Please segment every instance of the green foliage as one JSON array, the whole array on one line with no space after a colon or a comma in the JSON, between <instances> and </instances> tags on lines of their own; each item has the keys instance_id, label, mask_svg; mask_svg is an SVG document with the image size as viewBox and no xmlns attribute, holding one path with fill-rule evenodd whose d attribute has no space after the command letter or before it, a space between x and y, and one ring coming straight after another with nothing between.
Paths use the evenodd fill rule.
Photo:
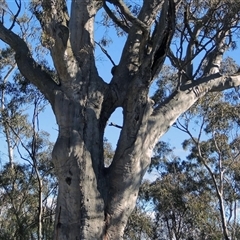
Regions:
<instances>
[{"instance_id":1,"label":"green foliage","mask_svg":"<svg viewBox=\"0 0 240 240\"><path fill-rule=\"evenodd\" d=\"M221 232L218 215L215 209L211 203L214 203L211 190L207 186L207 179L202 179L201 176L202 172L197 165L189 163L191 162L177 160L175 159L170 159L164 163L161 162L161 169L159 169L160 177L151 183L147 182L143 183L140 193L140 199L143 199L152 205L154 213L155 234L154 232L155 239L219 239L221 236Z\"/></svg>"},{"instance_id":2,"label":"green foliage","mask_svg":"<svg viewBox=\"0 0 240 240\"><path fill-rule=\"evenodd\" d=\"M144 217L152 215L148 223L151 227L152 231L145 236L146 239L197 239L216 240L229 237L233 239L239 239L239 215L237 209L237 205L240 198L240 168L239 157L240 151L239 118L240 114L238 90L222 93L210 93L201 99L178 120L174 126L186 134L186 138L182 144L183 148L189 153L186 159L182 159L174 154L174 149L167 143L160 141L156 145L149 170L149 172L158 173L158 178L152 182L145 181L142 185L139 194L137 209L148 209L144 212L142 211ZM238 67L232 59L228 58L223 61L221 71L227 74L231 74L237 71ZM138 221L130 220L128 228L136 229L132 237L134 239L142 239L136 234L143 224ZM165 93L158 90L153 97L158 104L165 99L166 99L170 91ZM168 83L163 78L159 78L159 85ZM223 225L227 228L224 230Z\"/></svg>"},{"instance_id":3,"label":"green foliage","mask_svg":"<svg viewBox=\"0 0 240 240\"><path fill-rule=\"evenodd\" d=\"M125 230L124 239L135 240L145 239L148 240L154 239L154 224L152 220L152 216L146 212L141 208L137 207L138 208L135 208L130 217L128 221L128 222L127 226Z\"/></svg>"},{"instance_id":4,"label":"green foliage","mask_svg":"<svg viewBox=\"0 0 240 240\"><path fill-rule=\"evenodd\" d=\"M35 175L34 174L34 168L26 164L14 164L13 168L10 164L5 164L2 168L0 172L0 193L1 191L0 200L1 211L0 216L0 239L30 239L35 236L37 236L38 216L38 193L39 195L38 183ZM54 225L49 222L53 222L53 218L54 208L50 212L51 204L46 202L48 197L49 202L49 194L52 189L48 187L50 187L49 182L45 182L44 189L44 214L43 223L46 223L46 232L51 230L51 235L46 235L47 239L51 239L52 236L53 226Z\"/></svg>"},{"instance_id":5,"label":"green foliage","mask_svg":"<svg viewBox=\"0 0 240 240\"><path fill-rule=\"evenodd\" d=\"M19 239L24 239L24 237L29 236L33 230L36 226L36 205L33 204L36 199L37 195L33 185L37 186L32 177L28 172L26 165L18 165L13 168L8 164L3 169L0 174L1 174L0 182L1 196L1 219L0 223L1 233L1 239L13 239L19 237Z\"/></svg>"},{"instance_id":6,"label":"green foliage","mask_svg":"<svg viewBox=\"0 0 240 240\"><path fill-rule=\"evenodd\" d=\"M151 163L149 167L148 172L151 172L155 167L157 170L161 167L161 163L165 163L166 162L168 157L172 154L172 150L169 145L165 142L161 141L159 141L156 145L153 151L153 157L151 159Z\"/></svg>"},{"instance_id":7,"label":"green foliage","mask_svg":"<svg viewBox=\"0 0 240 240\"><path fill-rule=\"evenodd\" d=\"M40 231L44 239L52 239L53 235L53 221L55 209L55 201L57 190L57 186L51 156L53 145L49 140L49 134L39 130L38 116L44 109L47 103L42 94L22 76L19 72L15 70L15 64L12 51L5 49L0 60L1 77L0 86L0 97L1 101L0 112L0 128L2 136L5 137L6 142L7 156L0 160L4 163L0 170L0 239L20 240L41 238ZM25 111L30 109L34 112L31 121L29 121L29 113Z\"/></svg>"}]
</instances>

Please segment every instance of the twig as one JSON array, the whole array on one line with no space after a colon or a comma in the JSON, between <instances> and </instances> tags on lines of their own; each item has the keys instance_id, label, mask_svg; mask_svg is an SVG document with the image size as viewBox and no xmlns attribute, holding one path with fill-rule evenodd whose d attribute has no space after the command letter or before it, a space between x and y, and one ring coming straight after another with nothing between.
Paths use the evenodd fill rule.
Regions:
<instances>
[{"instance_id":1,"label":"twig","mask_svg":"<svg viewBox=\"0 0 240 240\"><path fill-rule=\"evenodd\" d=\"M122 129L122 126L120 126L116 124L111 122L109 125L110 126L112 126Z\"/></svg>"},{"instance_id":2,"label":"twig","mask_svg":"<svg viewBox=\"0 0 240 240\"><path fill-rule=\"evenodd\" d=\"M111 57L106 50L107 49L104 49L101 45L100 43L99 45L99 43L95 41L95 44L97 44L105 55L106 55L113 65L113 66L117 66L116 65Z\"/></svg>"}]
</instances>

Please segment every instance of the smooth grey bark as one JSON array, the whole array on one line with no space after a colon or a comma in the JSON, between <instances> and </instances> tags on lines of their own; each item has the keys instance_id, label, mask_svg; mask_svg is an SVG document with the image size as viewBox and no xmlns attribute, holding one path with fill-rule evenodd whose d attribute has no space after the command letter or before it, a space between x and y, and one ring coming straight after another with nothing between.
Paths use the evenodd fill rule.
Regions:
<instances>
[{"instance_id":1,"label":"smooth grey bark","mask_svg":"<svg viewBox=\"0 0 240 240\"><path fill-rule=\"evenodd\" d=\"M218 185L215 174L213 172L207 163L206 159L203 157L202 156L200 147L198 143L196 142L197 147L199 156L202 162L206 168L210 175L212 179L216 192L218 200L220 214L221 220L222 229L223 235L225 240L229 240L229 234L227 226L226 216L226 212L224 202L224 198L223 200L224 194L224 189L223 185L224 177L224 169L223 171L222 166L221 157L219 160L219 167L220 171L219 176L220 180Z\"/></svg>"},{"instance_id":2,"label":"smooth grey bark","mask_svg":"<svg viewBox=\"0 0 240 240\"><path fill-rule=\"evenodd\" d=\"M59 187L55 227L55 239L63 240L80 239L122 239L125 226L129 216L134 208L142 178L149 164L152 150L156 142L170 127L178 117L209 91L219 91L240 85L240 75L230 76L222 76L217 71L222 52L217 47L208 65L208 70L203 78L188 82L184 82L167 100L155 107L153 102L148 96L149 87L160 71L167 54L175 28L175 3L171 0L160 1L154 0L143 1L143 5L137 18L132 15L123 1L111 0L107 1L97 0L71 1L71 16L68 16L64 0L52 1L44 0L41 4L43 12L34 11L43 28L43 39L45 46L49 48L61 85L56 85L50 75L34 60L26 43L12 31L8 29L0 22L0 39L9 45L16 53L15 57L19 69L24 76L37 86L49 101L56 117L59 128L59 134L53 152L53 160L58 179ZM128 35L119 64L116 68L111 82L107 85L99 76L95 65L94 52L94 19L97 12L102 6L117 25L123 29ZM124 122L112 163L108 168L104 168L103 149L103 135L106 124L113 111L118 107L123 107ZM116 18L110 8L111 3L118 7L132 26L125 25ZM150 40L149 36L153 23L161 10L161 15ZM171 62L176 63L175 55L172 55Z\"/></svg>"},{"instance_id":3,"label":"smooth grey bark","mask_svg":"<svg viewBox=\"0 0 240 240\"><path fill-rule=\"evenodd\" d=\"M6 113L5 105L6 91L5 86L11 73L12 73L16 66L17 65L13 63L13 64L9 70L8 70L7 74L3 77L1 93L1 104L0 109L2 113L2 120L3 124L4 132L6 138L8 153L9 161L11 168L13 168L14 160L14 154L13 156L14 148L13 144L14 145L11 140L10 129L8 123L7 125L8 117L9 117L7 111Z\"/></svg>"}]
</instances>

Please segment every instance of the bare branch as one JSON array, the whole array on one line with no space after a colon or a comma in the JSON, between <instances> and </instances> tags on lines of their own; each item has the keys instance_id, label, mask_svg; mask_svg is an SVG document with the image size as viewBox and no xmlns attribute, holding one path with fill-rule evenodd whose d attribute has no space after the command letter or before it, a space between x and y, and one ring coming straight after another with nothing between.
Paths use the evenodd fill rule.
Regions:
<instances>
[{"instance_id":1,"label":"bare branch","mask_svg":"<svg viewBox=\"0 0 240 240\"><path fill-rule=\"evenodd\" d=\"M121 14L123 14L125 18L137 27L138 27L144 32L146 32L148 28L148 26L146 25L140 20L132 15L132 14L129 10L129 9L126 5L122 0L108 0L108 2L115 4L115 5L120 8Z\"/></svg>"},{"instance_id":2,"label":"bare branch","mask_svg":"<svg viewBox=\"0 0 240 240\"><path fill-rule=\"evenodd\" d=\"M206 77L204 77L193 82L190 82L180 87L181 90L183 91L190 90L194 88L198 88L199 94L199 96L198 97L203 94L203 95L208 92L219 92L227 89L234 88L235 88L240 85L240 74L229 76L222 75L218 73L214 73Z\"/></svg>"},{"instance_id":3,"label":"bare branch","mask_svg":"<svg viewBox=\"0 0 240 240\"><path fill-rule=\"evenodd\" d=\"M129 26L128 26L116 17L114 13L112 12L108 6L107 5L105 0L103 3L103 7L108 15L117 26L121 28L121 29L127 33L129 32Z\"/></svg>"},{"instance_id":4,"label":"bare branch","mask_svg":"<svg viewBox=\"0 0 240 240\"><path fill-rule=\"evenodd\" d=\"M4 84L6 82L8 78L16 67L16 63L13 63L13 64L10 68L6 74L3 78L4 80Z\"/></svg>"},{"instance_id":5,"label":"bare branch","mask_svg":"<svg viewBox=\"0 0 240 240\"><path fill-rule=\"evenodd\" d=\"M9 30L13 30L12 29L14 26L16 22L18 16L21 10L21 0L19 2L16 0L15 1L15 2L18 8L17 13L14 15L11 26L10 26Z\"/></svg>"},{"instance_id":6,"label":"bare branch","mask_svg":"<svg viewBox=\"0 0 240 240\"><path fill-rule=\"evenodd\" d=\"M56 85L51 77L46 71L42 70L40 65L37 63L35 61L32 57L29 49L26 43L16 34L9 30L4 27L2 23L0 23L0 39L9 45L15 52L15 59L19 69L23 76L36 85L42 92L52 104L54 100L53 95L53 91L56 87Z\"/></svg>"},{"instance_id":7,"label":"bare branch","mask_svg":"<svg viewBox=\"0 0 240 240\"><path fill-rule=\"evenodd\" d=\"M100 48L105 55L106 55L113 65L113 66L117 66L116 65L111 57L106 50L107 49L104 49L101 45L100 43L99 45L99 43L95 41L95 42Z\"/></svg>"},{"instance_id":8,"label":"bare branch","mask_svg":"<svg viewBox=\"0 0 240 240\"><path fill-rule=\"evenodd\" d=\"M111 122L109 125L110 126L114 126L114 127L122 129L122 126L120 126L116 124Z\"/></svg>"},{"instance_id":9,"label":"bare branch","mask_svg":"<svg viewBox=\"0 0 240 240\"><path fill-rule=\"evenodd\" d=\"M31 159L33 158L32 152L30 152L30 151L26 145L26 143L25 145L22 139L19 135L7 120L6 123L9 128L10 130L11 128L11 130L20 143L22 147L28 154ZM32 166L33 166L33 163L22 155L18 145L17 146L17 150L21 158L26 161Z\"/></svg>"},{"instance_id":10,"label":"bare branch","mask_svg":"<svg viewBox=\"0 0 240 240\"><path fill-rule=\"evenodd\" d=\"M189 79L193 79L200 75L199 74L203 70L202 76L218 72L223 52L227 50L231 43L231 37L229 32L233 26L236 26L236 16L234 19L232 11L228 9L222 1L217 1L207 8L203 17L199 9L195 8L195 10L189 6L183 6L180 10L180 15L182 12L182 22L178 23L177 30L178 34L180 34L180 42L177 48L177 52L175 55L171 50L168 54L173 65L179 69L179 71L185 70L184 71L188 77L183 79L183 83ZM198 56L202 51L206 51L204 57L201 57L200 63L194 73L193 72L192 60ZM185 39L188 42L186 48L183 48ZM220 15L224 7L224 14ZM189 3L191 6L192 2Z\"/></svg>"}]
</instances>

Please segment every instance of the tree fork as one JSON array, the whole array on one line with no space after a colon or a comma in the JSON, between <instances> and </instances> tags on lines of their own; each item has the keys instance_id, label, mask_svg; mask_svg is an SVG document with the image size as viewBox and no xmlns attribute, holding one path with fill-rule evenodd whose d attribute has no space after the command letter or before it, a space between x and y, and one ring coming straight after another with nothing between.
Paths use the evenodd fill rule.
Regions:
<instances>
[{"instance_id":1,"label":"tree fork","mask_svg":"<svg viewBox=\"0 0 240 240\"><path fill-rule=\"evenodd\" d=\"M151 152L155 144L183 112L193 105L199 98L211 91L220 91L240 85L240 74L233 76L224 76L218 73L222 51L220 43L211 62L206 65L209 69L205 75L181 86L166 99L153 107L153 103L148 97L148 91L153 78L161 69L169 49L175 29L175 15L174 0L159 1L153 0L144 1L139 13L134 16L126 7L123 1L108 1L120 8L120 13L128 20L128 26L115 18L104 0L104 8L115 23L128 34L118 66L109 84L105 83L98 74L94 54L94 19L103 2L99 0L92 1L88 0L72 1L69 22L66 9L60 6L66 1L45 1L43 7L46 11L47 25L42 28L49 36L50 43L49 47L56 71L61 81L61 85L56 85L50 75L34 60L26 42L15 33L7 28L0 21L0 39L10 46L16 53L16 61L19 69L23 76L36 85L49 101L56 117L59 128L59 134L53 152L53 160L59 183L59 188L55 227L55 239L65 240L80 239L122 239L125 226L129 216L135 205L140 184L144 174L150 162ZM105 170L103 155L103 139L104 129L111 114L118 106L123 108L124 121L114 157L111 165ZM153 40L152 50L146 55L149 37L154 21L160 14L160 19L152 36Z\"/></svg>"}]
</instances>

